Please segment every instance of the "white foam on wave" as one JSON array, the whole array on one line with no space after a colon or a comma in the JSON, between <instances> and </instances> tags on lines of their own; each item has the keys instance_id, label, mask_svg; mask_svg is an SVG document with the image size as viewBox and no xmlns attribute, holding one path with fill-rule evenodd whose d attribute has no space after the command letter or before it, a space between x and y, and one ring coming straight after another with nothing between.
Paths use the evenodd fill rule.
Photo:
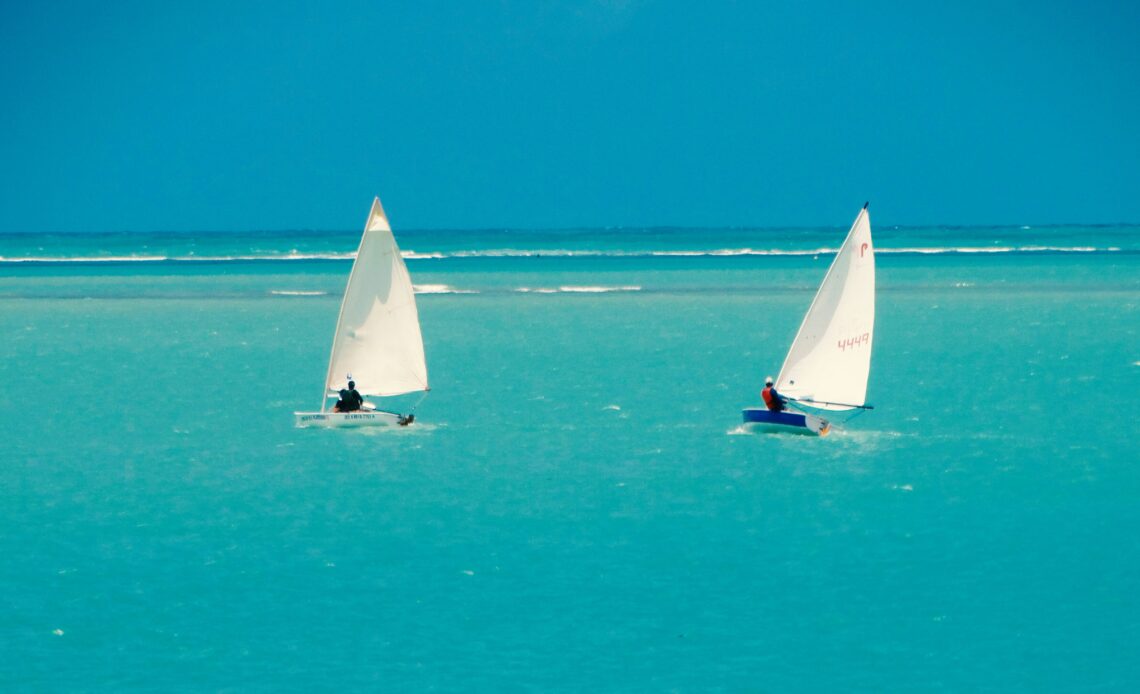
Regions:
<instances>
[{"instance_id":1,"label":"white foam on wave","mask_svg":"<svg viewBox=\"0 0 1140 694\"><path fill-rule=\"evenodd\" d=\"M448 426L444 423L427 421L421 421L417 419L413 425L398 427L366 427L331 428L327 430L340 432L348 436L375 437L415 437L429 435L437 429ZM419 444L409 444L413 449L420 448Z\"/></svg>"},{"instance_id":2,"label":"white foam on wave","mask_svg":"<svg viewBox=\"0 0 1140 694\"><path fill-rule=\"evenodd\" d=\"M8 257L0 256L0 262L53 263L128 262L163 262L167 261L186 262L270 261L341 260L355 260L357 252L322 252L304 253L293 249L287 252L226 255L199 255L191 254L174 256L164 255L66 256L62 257L42 256L26 256ZM413 251L402 251L401 256L406 259L441 259L449 256L441 253L420 253Z\"/></svg>"},{"instance_id":3,"label":"white foam on wave","mask_svg":"<svg viewBox=\"0 0 1140 694\"><path fill-rule=\"evenodd\" d=\"M596 293L629 292L641 291L642 287L637 285L615 286L586 286L564 285L556 288L540 287L541 288L523 287L516 288L512 291L523 293L554 294L557 293Z\"/></svg>"},{"instance_id":4,"label":"white foam on wave","mask_svg":"<svg viewBox=\"0 0 1140 694\"><path fill-rule=\"evenodd\" d=\"M191 254L183 256L162 257L163 260L182 262L223 262L276 261L336 260L351 260L356 258L356 252L348 252L336 253L332 252L316 253L303 253L293 250L286 253L272 253L246 254L223 256L200 256Z\"/></svg>"},{"instance_id":5,"label":"white foam on wave","mask_svg":"<svg viewBox=\"0 0 1140 694\"><path fill-rule=\"evenodd\" d=\"M171 258L172 260L183 261L202 261L215 262L238 261L294 261L317 260L351 260L356 258L356 252L338 253L301 253L294 251L286 254L250 254L231 256L188 256Z\"/></svg>"},{"instance_id":6,"label":"white foam on wave","mask_svg":"<svg viewBox=\"0 0 1140 694\"><path fill-rule=\"evenodd\" d=\"M458 250L446 255L448 257L461 258L484 257L494 258L511 257L540 257L544 256L553 257L594 257L614 254L616 252L585 249L586 250L560 249L487 249L485 250ZM620 250L615 254L621 254Z\"/></svg>"},{"instance_id":7,"label":"white foam on wave","mask_svg":"<svg viewBox=\"0 0 1140 694\"><path fill-rule=\"evenodd\" d=\"M765 256L810 257L836 254L837 248L820 247L813 249L765 249L743 248L661 250L571 250L563 249L521 250L517 249L471 250L456 251L446 254L430 254L436 258L550 257L585 258L605 257L626 258L649 257L660 257L664 258ZM927 255L993 253L1075 253L1120 252L1120 247L1066 246L1016 246L906 247L880 247L875 250L880 254L922 254Z\"/></svg>"},{"instance_id":8,"label":"white foam on wave","mask_svg":"<svg viewBox=\"0 0 1140 694\"><path fill-rule=\"evenodd\" d=\"M996 247L910 247L889 249L875 248L877 254L893 253L898 254L921 254L925 255L962 253L967 254L986 254L1011 253L1017 250L1013 247Z\"/></svg>"},{"instance_id":9,"label":"white foam on wave","mask_svg":"<svg viewBox=\"0 0 1140 694\"><path fill-rule=\"evenodd\" d=\"M737 248L726 248L722 249L640 250L550 249L532 249L528 250L516 249L466 250L452 252L439 257L466 258L537 257L580 258L613 257L620 258L655 257L704 257L785 255L790 256L812 255L820 253L834 253L837 249L796 250Z\"/></svg>"},{"instance_id":10,"label":"white foam on wave","mask_svg":"<svg viewBox=\"0 0 1140 694\"><path fill-rule=\"evenodd\" d=\"M0 256L0 262L9 263L55 263L120 262L158 262L172 260L166 256L99 256L51 257L28 256L22 257L8 257Z\"/></svg>"},{"instance_id":11,"label":"white foam on wave","mask_svg":"<svg viewBox=\"0 0 1140 694\"><path fill-rule=\"evenodd\" d=\"M530 257L584 258L610 257L619 258L654 257L720 257L743 256L797 256L835 253L837 249L825 248L809 250L759 249L745 248L725 248L721 249L639 250L555 249L510 249L460 250L445 254L433 254L432 257L447 258L499 258Z\"/></svg>"},{"instance_id":12,"label":"white foam on wave","mask_svg":"<svg viewBox=\"0 0 1140 694\"><path fill-rule=\"evenodd\" d=\"M292 290L270 290L270 294L282 296L321 296L328 295L328 292L322 291Z\"/></svg>"},{"instance_id":13,"label":"white foam on wave","mask_svg":"<svg viewBox=\"0 0 1140 694\"><path fill-rule=\"evenodd\" d=\"M419 294L476 294L479 292L475 290L458 289L449 285L443 284L426 284L422 285L413 285L414 293Z\"/></svg>"},{"instance_id":14,"label":"white foam on wave","mask_svg":"<svg viewBox=\"0 0 1140 694\"><path fill-rule=\"evenodd\" d=\"M618 292L641 291L642 287L635 285L629 285L627 286L560 286L558 291L572 293L599 293Z\"/></svg>"},{"instance_id":15,"label":"white foam on wave","mask_svg":"<svg viewBox=\"0 0 1140 694\"><path fill-rule=\"evenodd\" d=\"M1020 252L1054 252L1077 253L1090 253L1102 250L1095 247L1084 246L1080 247L1039 246L1024 246L1017 249Z\"/></svg>"},{"instance_id":16,"label":"white foam on wave","mask_svg":"<svg viewBox=\"0 0 1140 694\"><path fill-rule=\"evenodd\" d=\"M992 254L1015 253L1080 253L1113 252L1121 250L1113 247L1103 248L1084 246L993 246L989 247L930 247L876 248L876 254L921 254L926 255L949 254Z\"/></svg>"},{"instance_id":17,"label":"white foam on wave","mask_svg":"<svg viewBox=\"0 0 1140 694\"><path fill-rule=\"evenodd\" d=\"M316 260L339 260L354 259L357 253L291 253L220 256L201 256L193 255L177 256L155 255L105 256L81 256L59 257L37 256L11 257L0 256L0 262L7 263L113 263L136 262L144 263L153 262L223 262L246 261L293 261Z\"/></svg>"},{"instance_id":18,"label":"white foam on wave","mask_svg":"<svg viewBox=\"0 0 1140 694\"><path fill-rule=\"evenodd\" d=\"M724 257L747 256L812 256L821 254L835 253L838 249L830 248L822 248L810 250L764 249L742 248L727 248L723 249L697 250L651 251L647 254L656 257Z\"/></svg>"}]
</instances>

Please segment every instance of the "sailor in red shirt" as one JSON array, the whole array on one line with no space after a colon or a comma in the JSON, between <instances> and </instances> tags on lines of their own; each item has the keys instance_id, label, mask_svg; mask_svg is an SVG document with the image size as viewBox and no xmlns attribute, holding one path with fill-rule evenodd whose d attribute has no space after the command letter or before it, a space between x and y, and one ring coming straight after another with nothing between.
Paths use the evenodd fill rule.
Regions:
<instances>
[{"instance_id":1,"label":"sailor in red shirt","mask_svg":"<svg viewBox=\"0 0 1140 694\"><path fill-rule=\"evenodd\" d=\"M766 379L764 388L761 394L765 404L770 411L782 411L786 409L786 399L777 392L775 388L773 379L769 375Z\"/></svg>"}]
</instances>

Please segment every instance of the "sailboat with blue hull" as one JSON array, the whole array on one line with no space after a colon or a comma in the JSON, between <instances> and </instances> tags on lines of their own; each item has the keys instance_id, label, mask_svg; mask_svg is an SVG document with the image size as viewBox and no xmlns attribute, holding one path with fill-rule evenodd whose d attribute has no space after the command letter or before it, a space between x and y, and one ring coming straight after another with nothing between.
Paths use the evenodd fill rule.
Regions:
<instances>
[{"instance_id":1,"label":"sailboat with blue hull","mask_svg":"<svg viewBox=\"0 0 1140 694\"><path fill-rule=\"evenodd\" d=\"M875 307L875 266L869 214L866 203L857 216L844 242L838 251L797 333L774 384L776 390L787 402L791 410L775 411L762 406L743 409L743 422L750 428L763 431L777 431L823 436L831 432L832 424L822 413L872 409L865 401L870 369Z\"/></svg>"}]
</instances>

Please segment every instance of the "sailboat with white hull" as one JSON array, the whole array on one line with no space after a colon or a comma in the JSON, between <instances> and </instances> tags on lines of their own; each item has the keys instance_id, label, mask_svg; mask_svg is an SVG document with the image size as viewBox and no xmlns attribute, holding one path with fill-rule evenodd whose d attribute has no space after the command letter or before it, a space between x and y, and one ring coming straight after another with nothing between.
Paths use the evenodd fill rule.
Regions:
<instances>
[{"instance_id":1,"label":"sailboat with white hull","mask_svg":"<svg viewBox=\"0 0 1140 694\"><path fill-rule=\"evenodd\" d=\"M354 380L358 392L365 397L388 397L429 390L425 356L412 283L378 196L373 203L344 295L334 337L324 389L325 393L320 412L294 412L296 426L352 427L371 426L404 426L414 421L414 415L381 410L366 400L361 410L339 413L329 402Z\"/></svg>"},{"instance_id":2,"label":"sailboat with white hull","mask_svg":"<svg viewBox=\"0 0 1140 694\"><path fill-rule=\"evenodd\" d=\"M868 209L866 203L857 216L843 244L839 249L795 337L775 382L776 391L788 401L792 411L772 411L766 408L747 408L743 410L744 423L754 429L794 432L823 436L831 431L831 423L818 411L846 411L873 408L865 403L870 369L875 309L875 265Z\"/></svg>"}]
</instances>

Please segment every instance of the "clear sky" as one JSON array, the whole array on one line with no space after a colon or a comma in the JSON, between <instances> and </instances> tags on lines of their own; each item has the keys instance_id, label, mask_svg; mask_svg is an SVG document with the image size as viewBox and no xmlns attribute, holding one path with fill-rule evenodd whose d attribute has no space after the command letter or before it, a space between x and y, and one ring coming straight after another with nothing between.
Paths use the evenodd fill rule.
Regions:
<instances>
[{"instance_id":1,"label":"clear sky","mask_svg":"<svg viewBox=\"0 0 1140 694\"><path fill-rule=\"evenodd\" d=\"M1140 1L815 2L517 1L382 2L80 1L0 2L0 231L354 229L361 226L373 195L379 194L398 228L452 228L677 225L845 225L868 198L878 224L1140 222Z\"/></svg>"}]
</instances>

